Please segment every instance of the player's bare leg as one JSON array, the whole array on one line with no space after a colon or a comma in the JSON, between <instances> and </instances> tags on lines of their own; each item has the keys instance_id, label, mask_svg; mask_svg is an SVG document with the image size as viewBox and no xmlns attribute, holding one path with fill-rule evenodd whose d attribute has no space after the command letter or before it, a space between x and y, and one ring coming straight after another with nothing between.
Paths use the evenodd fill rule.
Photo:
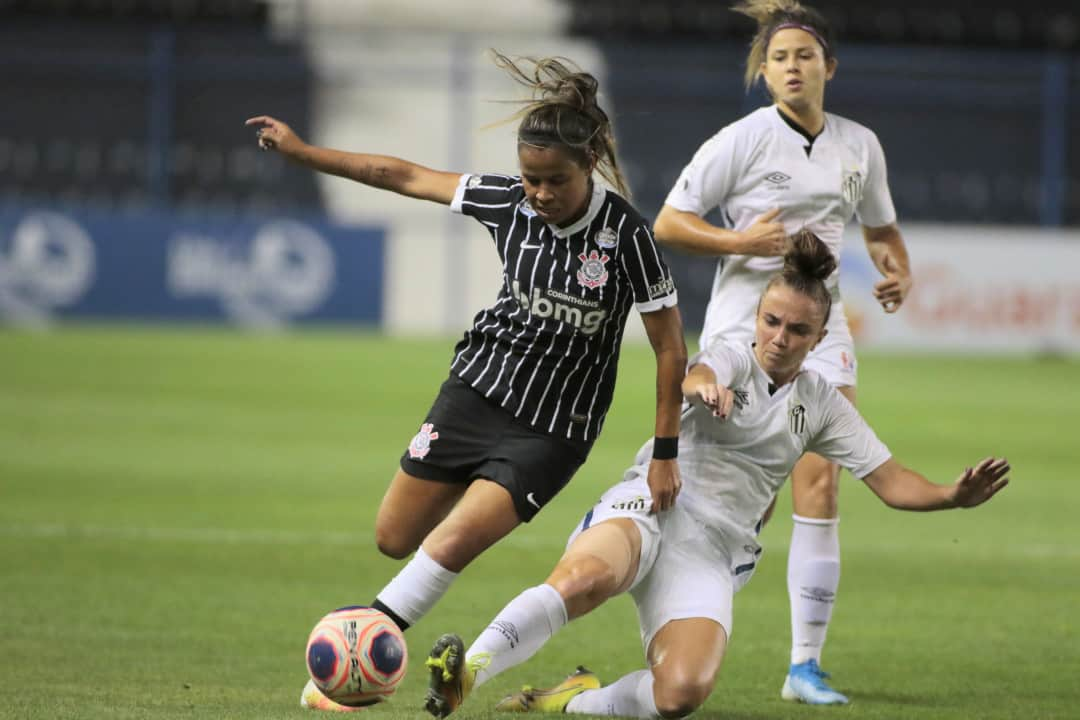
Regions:
<instances>
[{"instance_id":1,"label":"player's bare leg","mask_svg":"<svg viewBox=\"0 0 1080 720\"><path fill-rule=\"evenodd\" d=\"M686 716L704 703L714 688L726 650L727 636L723 626L714 620L705 618L688 618L667 623L654 637L650 645L648 656L654 680L653 692L657 710L664 718L678 718Z\"/></svg>"},{"instance_id":2,"label":"player's bare leg","mask_svg":"<svg viewBox=\"0 0 1080 720\"><path fill-rule=\"evenodd\" d=\"M377 514L375 532L377 545L382 553L396 559L405 559L418 548L425 537L443 520L466 491L467 486L463 484L437 482L416 477L399 468L384 495Z\"/></svg>"}]
</instances>

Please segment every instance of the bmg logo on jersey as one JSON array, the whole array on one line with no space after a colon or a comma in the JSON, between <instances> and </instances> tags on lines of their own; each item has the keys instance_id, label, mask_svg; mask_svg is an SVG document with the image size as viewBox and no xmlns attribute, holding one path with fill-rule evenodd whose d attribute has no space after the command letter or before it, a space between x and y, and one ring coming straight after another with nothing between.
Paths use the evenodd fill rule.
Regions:
<instances>
[{"instance_id":1,"label":"bmg logo on jersey","mask_svg":"<svg viewBox=\"0 0 1080 720\"><path fill-rule=\"evenodd\" d=\"M587 336L591 336L599 330L608 314L606 309L600 308L598 301L577 297L551 289L533 288L531 297L522 290L518 280L513 280L512 285L513 294L522 309L541 319L551 318L571 325Z\"/></svg>"},{"instance_id":2,"label":"bmg logo on jersey","mask_svg":"<svg viewBox=\"0 0 1080 720\"><path fill-rule=\"evenodd\" d=\"M20 220L6 240L0 234L0 316L20 325L41 327L48 324L53 310L78 303L88 291L94 279L96 264L96 253L91 237L81 225L67 216L54 212L29 212Z\"/></svg>"}]
</instances>

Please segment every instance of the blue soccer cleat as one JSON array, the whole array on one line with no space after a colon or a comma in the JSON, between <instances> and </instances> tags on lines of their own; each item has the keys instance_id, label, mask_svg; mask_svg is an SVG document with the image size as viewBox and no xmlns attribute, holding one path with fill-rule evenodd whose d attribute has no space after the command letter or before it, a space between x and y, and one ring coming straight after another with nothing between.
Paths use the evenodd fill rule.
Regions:
<instances>
[{"instance_id":1,"label":"blue soccer cleat","mask_svg":"<svg viewBox=\"0 0 1080 720\"><path fill-rule=\"evenodd\" d=\"M825 681L830 675L821 669L816 660L812 659L805 662L791 665L780 695L784 700L795 701L816 705L847 704L849 699L844 695L830 688Z\"/></svg>"}]
</instances>

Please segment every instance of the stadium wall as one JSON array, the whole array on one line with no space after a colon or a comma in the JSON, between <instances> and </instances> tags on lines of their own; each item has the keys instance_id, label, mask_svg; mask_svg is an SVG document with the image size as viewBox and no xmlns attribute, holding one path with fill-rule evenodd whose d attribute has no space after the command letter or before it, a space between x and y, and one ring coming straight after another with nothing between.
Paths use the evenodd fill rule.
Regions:
<instances>
[{"instance_id":1,"label":"stadium wall","mask_svg":"<svg viewBox=\"0 0 1080 720\"><path fill-rule=\"evenodd\" d=\"M390 321L444 307L446 287L425 279L442 276L446 255L453 252L419 251L411 244L431 245L430 239L387 227L345 226L312 219L272 218L262 221L184 217L162 212L123 215L51 208L18 209L0 208L0 319L22 327L44 327L64 319L101 319L215 322L262 330L314 323L376 326L400 332ZM1074 233L1026 228L913 224L904 228L917 284L903 309L888 316L872 300L871 289L879 277L855 231L849 235L842 258L843 303L860 347L886 350L1011 353L1022 352L1080 352L1080 282L1073 269L1080 265L1080 248ZM490 293L462 305L457 331L498 292L498 268L484 276L473 266L473 290L478 296L481 277ZM394 258L409 263L398 294L385 288L394 275ZM474 251L492 265L495 254L485 234ZM631 337L641 338L640 323L631 320Z\"/></svg>"}]
</instances>

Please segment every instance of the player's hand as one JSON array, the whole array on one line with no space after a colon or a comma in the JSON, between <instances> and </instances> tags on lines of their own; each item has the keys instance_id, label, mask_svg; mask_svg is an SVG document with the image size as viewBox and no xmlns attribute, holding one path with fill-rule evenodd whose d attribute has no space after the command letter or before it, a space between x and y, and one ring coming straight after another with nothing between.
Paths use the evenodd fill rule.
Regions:
<instances>
[{"instance_id":1,"label":"player's hand","mask_svg":"<svg viewBox=\"0 0 1080 720\"><path fill-rule=\"evenodd\" d=\"M664 460L652 459L649 466L647 480L652 500L651 512L653 513L665 511L673 507L682 485L677 459Z\"/></svg>"},{"instance_id":2,"label":"player's hand","mask_svg":"<svg viewBox=\"0 0 1080 720\"><path fill-rule=\"evenodd\" d=\"M787 234L782 223L775 222L775 218L780 214L780 208L774 208L761 215L745 230L741 233L740 254L759 256L781 256L785 254L788 243Z\"/></svg>"},{"instance_id":3,"label":"player's hand","mask_svg":"<svg viewBox=\"0 0 1080 720\"><path fill-rule=\"evenodd\" d=\"M729 416L734 404L734 392L725 386L712 383L702 383L695 388L690 402L699 402L712 412L713 416L724 422Z\"/></svg>"},{"instance_id":4,"label":"player's hand","mask_svg":"<svg viewBox=\"0 0 1080 720\"><path fill-rule=\"evenodd\" d=\"M899 268L892 256L888 254L883 257L884 279L876 283L873 290L873 295L887 313L895 313L903 303L911 289L912 281L910 273Z\"/></svg>"},{"instance_id":5,"label":"player's hand","mask_svg":"<svg viewBox=\"0 0 1080 720\"><path fill-rule=\"evenodd\" d=\"M953 502L956 507L970 508L981 504L988 500L1008 484L1009 480L1006 476L1011 468L1006 459L990 457L983 460L973 468L967 468L955 484Z\"/></svg>"},{"instance_id":6,"label":"player's hand","mask_svg":"<svg viewBox=\"0 0 1080 720\"><path fill-rule=\"evenodd\" d=\"M259 147L264 150L276 150L284 155L294 157L305 144L287 124L269 116L258 116L246 120L245 125L257 127L256 136Z\"/></svg>"}]
</instances>

